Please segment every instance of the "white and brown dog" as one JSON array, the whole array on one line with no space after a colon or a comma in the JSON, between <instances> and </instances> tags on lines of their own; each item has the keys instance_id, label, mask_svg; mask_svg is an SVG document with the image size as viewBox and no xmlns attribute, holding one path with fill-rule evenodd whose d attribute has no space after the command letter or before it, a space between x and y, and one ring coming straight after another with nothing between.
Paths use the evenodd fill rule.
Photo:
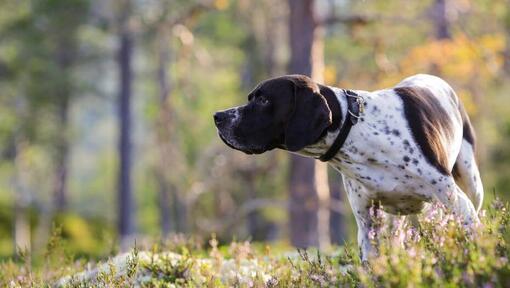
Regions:
<instances>
[{"instance_id":1,"label":"white and brown dog","mask_svg":"<svg viewBox=\"0 0 510 288\"><path fill-rule=\"evenodd\" d=\"M214 119L221 138L228 146L249 154L260 153L276 148L327 161L343 175L347 193L358 227L358 241L364 261L374 250L368 235L373 224L369 211L377 202L385 212L398 215L416 214L422 211L426 203L438 201L462 218L467 225L478 221L477 212L481 208L483 197L483 188L474 153L475 144L474 133L465 110L452 88L443 80L435 76L419 74L405 79L393 88L371 92L356 90L345 90L318 84L306 76L290 75L267 80L258 85L248 96L249 104L215 113Z\"/></svg>"}]
</instances>

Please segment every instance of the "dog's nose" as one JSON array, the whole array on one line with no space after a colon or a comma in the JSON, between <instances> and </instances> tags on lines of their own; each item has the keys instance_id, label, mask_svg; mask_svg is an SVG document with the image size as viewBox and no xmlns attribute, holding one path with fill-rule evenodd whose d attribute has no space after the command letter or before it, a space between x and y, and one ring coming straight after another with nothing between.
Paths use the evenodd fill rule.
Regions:
<instances>
[{"instance_id":1,"label":"dog's nose","mask_svg":"<svg viewBox=\"0 0 510 288\"><path fill-rule=\"evenodd\" d=\"M214 121L216 125L219 125L224 122L227 117L226 118L227 113L221 112L216 112L214 115Z\"/></svg>"},{"instance_id":2,"label":"dog's nose","mask_svg":"<svg viewBox=\"0 0 510 288\"><path fill-rule=\"evenodd\" d=\"M214 120L216 125L224 124L225 122L230 121L234 118L236 113L235 110L236 109L227 109L229 110L225 110L217 112L214 115Z\"/></svg>"}]
</instances>

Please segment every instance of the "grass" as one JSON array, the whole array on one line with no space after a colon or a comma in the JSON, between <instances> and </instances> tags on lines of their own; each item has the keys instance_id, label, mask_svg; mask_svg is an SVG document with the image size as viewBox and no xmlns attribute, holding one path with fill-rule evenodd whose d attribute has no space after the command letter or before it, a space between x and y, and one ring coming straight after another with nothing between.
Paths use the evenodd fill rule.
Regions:
<instances>
[{"instance_id":1,"label":"grass","mask_svg":"<svg viewBox=\"0 0 510 288\"><path fill-rule=\"evenodd\" d=\"M48 244L44 258L45 263L38 268L31 268L30 256L21 252L19 258L0 263L0 286L5 287L134 287L346 287L508 287L510 282L510 265L508 260L510 255L510 213L508 204L495 199L488 209L481 212L481 225L468 233L455 218L434 210L421 216L419 228L408 225L395 232L383 232L377 238L380 252L367 263L360 263L357 247L353 244L338 248L336 254L322 254L316 251L299 250L295 253L274 253L269 246L257 249L247 242L233 242L227 246L219 247L217 240L213 237L204 249L195 241L178 235L143 252L136 248L131 252L115 256L101 263L89 263L78 261L66 251L57 229ZM405 247L398 245L397 241L403 241ZM382 231L392 231L387 227L383 227ZM390 225L385 222L380 225Z\"/></svg>"}]
</instances>

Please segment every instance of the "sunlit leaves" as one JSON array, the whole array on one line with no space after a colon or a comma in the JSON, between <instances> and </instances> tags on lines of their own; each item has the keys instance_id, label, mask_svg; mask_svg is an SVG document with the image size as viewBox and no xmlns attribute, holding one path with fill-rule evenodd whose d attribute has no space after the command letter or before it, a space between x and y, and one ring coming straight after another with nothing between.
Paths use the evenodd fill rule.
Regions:
<instances>
[{"instance_id":1,"label":"sunlit leaves","mask_svg":"<svg viewBox=\"0 0 510 288\"><path fill-rule=\"evenodd\" d=\"M496 77L503 64L503 60L502 53L505 47L505 40L504 35L500 34L485 35L475 39L471 39L461 34L450 40L444 40L430 41L420 46L413 48L408 54L400 63L400 71L399 75L409 75L426 72L440 75L451 82L457 88L457 92L464 101L468 112L476 112L472 94L475 89L483 89L483 87L490 84L492 79ZM480 87L474 87L477 83Z\"/></svg>"},{"instance_id":2,"label":"sunlit leaves","mask_svg":"<svg viewBox=\"0 0 510 288\"><path fill-rule=\"evenodd\" d=\"M227 9L230 4L230 1L228 0L214 0L214 4L215 8L219 10L223 10Z\"/></svg>"}]
</instances>

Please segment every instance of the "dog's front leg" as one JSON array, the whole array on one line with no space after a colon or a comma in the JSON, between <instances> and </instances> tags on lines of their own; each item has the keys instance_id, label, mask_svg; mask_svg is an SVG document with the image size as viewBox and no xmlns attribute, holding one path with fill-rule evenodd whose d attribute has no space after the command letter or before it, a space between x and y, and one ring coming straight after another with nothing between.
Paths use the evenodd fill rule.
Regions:
<instances>
[{"instance_id":1,"label":"dog's front leg","mask_svg":"<svg viewBox=\"0 0 510 288\"><path fill-rule=\"evenodd\" d=\"M347 192L348 199L354 214L358 229L357 237L361 260L364 262L368 260L370 256L376 255L376 243L378 231L376 223L374 222L375 214L381 213L375 205L374 207L369 198L369 192L366 188L356 181L344 176L345 189Z\"/></svg>"},{"instance_id":2,"label":"dog's front leg","mask_svg":"<svg viewBox=\"0 0 510 288\"><path fill-rule=\"evenodd\" d=\"M355 216L358 229L357 238L360 251L360 256L362 261L365 262L371 257L377 254L376 242L375 241L377 236L377 232L374 228L372 224L373 224L368 214L369 213L362 213L367 215L360 216L359 214Z\"/></svg>"}]
</instances>

